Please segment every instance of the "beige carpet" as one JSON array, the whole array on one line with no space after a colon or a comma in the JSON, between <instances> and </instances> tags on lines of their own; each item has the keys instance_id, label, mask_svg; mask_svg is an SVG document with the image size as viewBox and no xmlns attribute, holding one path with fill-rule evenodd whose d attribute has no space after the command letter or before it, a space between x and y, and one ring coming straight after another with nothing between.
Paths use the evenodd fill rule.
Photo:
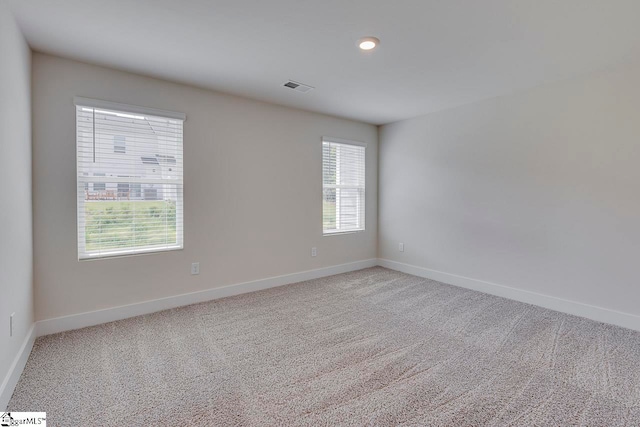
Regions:
<instances>
[{"instance_id":1,"label":"beige carpet","mask_svg":"<svg viewBox=\"0 0 640 427\"><path fill-rule=\"evenodd\" d=\"M38 339L8 408L12 410L46 411L51 426L226 425L308 425L551 426L582 425L605 426L640 426L640 333L383 269L374 268L167 311Z\"/></svg>"}]
</instances>

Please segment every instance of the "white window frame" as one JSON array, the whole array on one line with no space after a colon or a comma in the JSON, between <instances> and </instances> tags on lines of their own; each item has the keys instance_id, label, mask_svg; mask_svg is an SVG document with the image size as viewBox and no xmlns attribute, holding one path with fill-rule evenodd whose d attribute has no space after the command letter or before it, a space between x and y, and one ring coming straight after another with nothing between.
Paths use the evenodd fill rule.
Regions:
<instances>
[{"instance_id":1,"label":"white window frame","mask_svg":"<svg viewBox=\"0 0 640 427\"><path fill-rule=\"evenodd\" d=\"M176 203L176 222L180 227L181 232L176 234L176 245L160 247L156 246L142 247L104 251L95 254L86 251L86 239L79 239L80 233L85 230L84 216L77 216L77 225L76 236L79 261L106 259L114 257L157 253L184 249L184 202L183 198L184 186L184 180L177 186ZM156 116L186 121L186 115L183 113L100 100L76 96L73 105L96 109L114 110L125 113ZM77 113L74 108L74 118L76 122L76 193L77 204L76 213L84 210L85 199L78 196L79 192L84 190L86 183L102 182L107 183L130 182L130 178L91 176L79 176L78 142ZM147 179L145 183L167 184L167 180L159 179ZM183 139L183 152L184 150L184 137Z\"/></svg>"},{"instance_id":2,"label":"white window frame","mask_svg":"<svg viewBox=\"0 0 640 427\"><path fill-rule=\"evenodd\" d=\"M364 184L362 187L358 186L340 185L325 185L323 176L322 181L322 192L324 193L324 188L331 188L362 189L362 200L358 200L358 203L364 203L365 206L362 209L362 215L360 219L361 223L361 227L357 229L343 230L339 230L339 222L340 220L338 203L336 203L336 231L326 231L324 228L324 217L322 223L322 227L323 237L358 233L366 231L366 153L367 143L340 138L323 136L321 148L326 143L335 143L339 144L359 146L365 148L363 169L364 179ZM324 156L322 156L322 168L324 168ZM358 206L358 210L360 213L360 206ZM336 170L336 174L338 174L339 170Z\"/></svg>"}]
</instances>

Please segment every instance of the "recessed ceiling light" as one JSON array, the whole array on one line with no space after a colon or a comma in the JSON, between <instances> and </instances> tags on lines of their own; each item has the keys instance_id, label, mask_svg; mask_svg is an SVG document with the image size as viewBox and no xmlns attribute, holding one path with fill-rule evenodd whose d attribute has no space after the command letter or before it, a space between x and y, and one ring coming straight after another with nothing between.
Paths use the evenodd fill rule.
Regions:
<instances>
[{"instance_id":1,"label":"recessed ceiling light","mask_svg":"<svg viewBox=\"0 0 640 427\"><path fill-rule=\"evenodd\" d=\"M362 50L368 51L372 50L378 46L380 42L379 38L373 37L363 37L365 38L361 38L358 42L359 48Z\"/></svg>"}]
</instances>

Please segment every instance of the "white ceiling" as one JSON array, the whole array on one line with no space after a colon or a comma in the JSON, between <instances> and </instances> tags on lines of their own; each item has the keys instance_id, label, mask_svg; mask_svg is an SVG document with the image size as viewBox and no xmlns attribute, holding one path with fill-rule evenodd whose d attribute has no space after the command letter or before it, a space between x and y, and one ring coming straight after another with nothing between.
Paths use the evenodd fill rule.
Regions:
<instances>
[{"instance_id":1,"label":"white ceiling","mask_svg":"<svg viewBox=\"0 0 640 427\"><path fill-rule=\"evenodd\" d=\"M39 51L285 105L378 124L392 122L592 71L637 56L640 52L640 0L198 0L11 0L12 8L31 47ZM357 49L356 40L369 35L378 37L382 43L374 53L364 54ZM306 95L281 86L288 78L317 87Z\"/></svg>"}]
</instances>

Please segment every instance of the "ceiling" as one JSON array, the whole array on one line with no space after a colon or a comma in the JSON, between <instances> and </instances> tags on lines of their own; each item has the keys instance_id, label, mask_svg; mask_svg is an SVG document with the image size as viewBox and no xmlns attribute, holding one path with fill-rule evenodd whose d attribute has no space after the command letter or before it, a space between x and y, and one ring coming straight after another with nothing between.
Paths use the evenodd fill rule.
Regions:
<instances>
[{"instance_id":1,"label":"ceiling","mask_svg":"<svg viewBox=\"0 0 640 427\"><path fill-rule=\"evenodd\" d=\"M378 124L391 122L500 95L596 70L637 56L640 52L640 0L629 0L311 0L10 0L20 27L34 50L302 109ZM360 52L355 41L364 36L377 36L382 42L374 52ZM305 94L281 86L289 78L317 88Z\"/></svg>"}]
</instances>

